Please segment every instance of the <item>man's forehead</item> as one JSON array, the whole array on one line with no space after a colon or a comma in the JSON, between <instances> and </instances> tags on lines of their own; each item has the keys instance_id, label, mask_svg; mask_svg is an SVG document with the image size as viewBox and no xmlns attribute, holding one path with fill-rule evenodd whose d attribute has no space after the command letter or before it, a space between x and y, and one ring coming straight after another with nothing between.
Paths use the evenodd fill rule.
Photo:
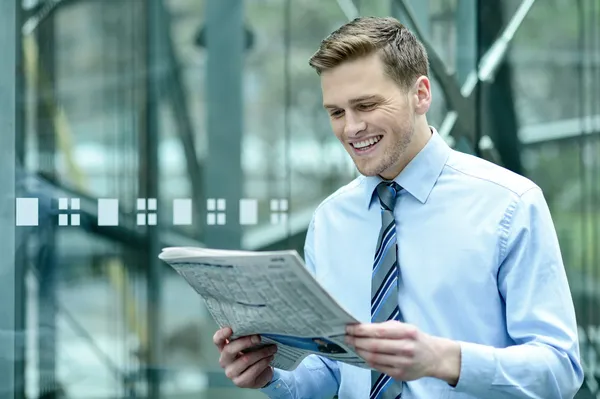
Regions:
<instances>
[{"instance_id":1,"label":"man's forehead","mask_svg":"<svg viewBox=\"0 0 600 399\"><path fill-rule=\"evenodd\" d=\"M321 84L324 106L334 105L350 104L362 101L367 97L371 97L376 96L385 97L394 83L383 71L367 70L358 66L355 68L343 65L332 70L324 72L321 76Z\"/></svg>"}]
</instances>

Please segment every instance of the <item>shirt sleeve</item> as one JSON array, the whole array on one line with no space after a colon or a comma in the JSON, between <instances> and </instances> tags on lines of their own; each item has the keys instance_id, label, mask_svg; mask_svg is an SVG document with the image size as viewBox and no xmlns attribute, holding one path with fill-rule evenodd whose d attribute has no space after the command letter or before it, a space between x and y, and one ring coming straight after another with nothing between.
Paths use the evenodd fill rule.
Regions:
<instances>
[{"instance_id":1,"label":"shirt sleeve","mask_svg":"<svg viewBox=\"0 0 600 399\"><path fill-rule=\"evenodd\" d=\"M506 328L516 345L505 348L497 348L473 343L461 342L461 365L459 381L454 389L477 397L494 398L573 398L583 382L583 372L580 362L578 335L574 308L555 230L548 207L540 189L535 186L515 201L509 210L500 251L500 266L498 272L498 289L504 300L506 309Z\"/></svg>"},{"instance_id":2,"label":"shirt sleeve","mask_svg":"<svg viewBox=\"0 0 600 399\"><path fill-rule=\"evenodd\" d=\"M260 390L271 399L300 399L304 398L327 399L331 398L337 393L340 379L340 374L337 362L315 355L309 355L303 361L294 371L287 371L275 369L274 376L269 385Z\"/></svg>"},{"instance_id":3,"label":"shirt sleeve","mask_svg":"<svg viewBox=\"0 0 600 399\"><path fill-rule=\"evenodd\" d=\"M294 371L287 371L276 369L274 371L274 375L269 385L261 389L270 399L332 398L338 392L340 380L340 372L338 362L316 355L308 355ZM314 275L316 269L314 253L314 239L315 217L313 216L308 228L304 250L304 256L307 269Z\"/></svg>"}]
</instances>

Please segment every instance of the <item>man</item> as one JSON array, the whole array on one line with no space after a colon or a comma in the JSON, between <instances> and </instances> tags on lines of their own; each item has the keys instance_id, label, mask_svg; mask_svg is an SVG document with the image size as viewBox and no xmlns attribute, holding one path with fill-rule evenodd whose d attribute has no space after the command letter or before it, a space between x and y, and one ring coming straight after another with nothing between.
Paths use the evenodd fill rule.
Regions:
<instances>
[{"instance_id":1,"label":"man","mask_svg":"<svg viewBox=\"0 0 600 399\"><path fill-rule=\"evenodd\" d=\"M540 188L529 180L483 160L450 149L425 117L432 101L426 52L413 34L393 18L359 18L343 26L326 38L309 63L321 77L324 106L330 116L332 129L363 175L330 196L318 207L309 226L305 247L306 263L322 285L363 323L347 327L347 342L373 367L371 371L311 355L293 372L272 369L268 364L273 348L245 356L239 354L258 337L245 337L229 342L230 328L217 331L213 339L221 352L220 364L239 387L259 388L271 398L330 398L336 394L342 399L375 398L541 398L573 398L583 379L574 309L551 216Z\"/></svg>"}]
</instances>

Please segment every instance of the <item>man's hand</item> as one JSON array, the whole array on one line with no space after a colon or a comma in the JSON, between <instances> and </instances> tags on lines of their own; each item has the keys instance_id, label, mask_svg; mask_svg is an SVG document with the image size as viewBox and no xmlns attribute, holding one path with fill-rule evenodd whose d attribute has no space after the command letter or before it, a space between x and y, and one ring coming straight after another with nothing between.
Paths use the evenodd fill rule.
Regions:
<instances>
[{"instance_id":1,"label":"man's hand","mask_svg":"<svg viewBox=\"0 0 600 399\"><path fill-rule=\"evenodd\" d=\"M213 337L213 341L221 353L219 363L224 370L227 377L232 380L235 385L242 388L261 388L271 381L273 374L273 368L268 364L272 361L277 348L275 345L270 345L260 349L251 351L247 353L241 352L261 342L257 335L251 336L241 337L232 341L229 340L233 331L229 328L224 328L217 331Z\"/></svg>"},{"instance_id":2,"label":"man's hand","mask_svg":"<svg viewBox=\"0 0 600 399\"><path fill-rule=\"evenodd\" d=\"M348 326L346 330L346 343L354 347L356 352L373 368L397 380L410 381L425 377L432 377L444 380L454 387L458 383L460 371L460 343L445 339L431 336L420 331L415 326L397 321L388 321L383 323L359 324Z\"/></svg>"}]
</instances>

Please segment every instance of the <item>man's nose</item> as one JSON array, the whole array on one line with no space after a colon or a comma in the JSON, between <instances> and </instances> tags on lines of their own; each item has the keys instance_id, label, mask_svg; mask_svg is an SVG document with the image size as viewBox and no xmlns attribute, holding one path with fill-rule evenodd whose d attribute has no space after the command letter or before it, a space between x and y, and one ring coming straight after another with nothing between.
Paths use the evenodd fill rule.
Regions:
<instances>
[{"instance_id":1,"label":"man's nose","mask_svg":"<svg viewBox=\"0 0 600 399\"><path fill-rule=\"evenodd\" d=\"M366 123L362 120L358 118L354 115L350 113L346 113L346 116L344 132L347 137L355 136L366 129Z\"/></svg>"}]
</instances>

